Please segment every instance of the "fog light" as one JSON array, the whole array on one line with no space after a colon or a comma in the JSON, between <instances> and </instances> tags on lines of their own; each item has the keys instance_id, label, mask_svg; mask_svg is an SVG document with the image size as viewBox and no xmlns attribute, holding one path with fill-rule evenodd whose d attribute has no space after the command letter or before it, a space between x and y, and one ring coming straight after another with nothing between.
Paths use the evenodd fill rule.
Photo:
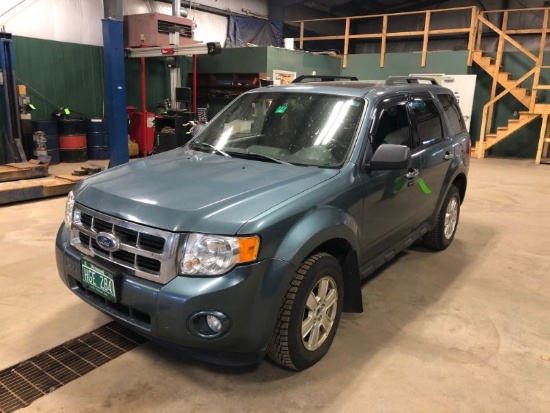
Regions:
<instances>
[{"instance_id":1,"label":"fog light","mask_svg":"<svg viewBox=\"0 0 550 413\"><path fill-rule=\"evenodd\" d=\"M214 339L219 338L226 334L231 329L231 322L227 315L215 310L205 310L194 313L187 321L187 326L190 332L198 337L205 339Z\"/></svg>"},{"instance_id":2,"label":"fog light","mask_svg":"<svg viewBox=\"0 0 550 413\"><path fill-rule=\"evenodd\" d=\"M210 329L216 333L220 332L222 328L222 323L220 319L213 315L207 315L206 318L207 324Z\"/></svg>"}]
</instances>

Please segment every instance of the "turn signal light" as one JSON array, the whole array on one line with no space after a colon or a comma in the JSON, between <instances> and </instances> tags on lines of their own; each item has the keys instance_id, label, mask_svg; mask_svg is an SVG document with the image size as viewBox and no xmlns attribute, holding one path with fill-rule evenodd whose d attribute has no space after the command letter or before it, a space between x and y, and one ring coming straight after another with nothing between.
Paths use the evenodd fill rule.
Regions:
<instances>
[{"instance_id":1,"label":"turn signal light","mask_svg":"<svg viewBox=\"0 0 550 413\"><path fill-rule=\"evenodd\" d=\"M242 263L251 262L256 260L257 256L259 250L260 240L258 236L251 236L253 237L240 238L238 239L239 245L239 262Z\"/></svg>"}]
</instances>

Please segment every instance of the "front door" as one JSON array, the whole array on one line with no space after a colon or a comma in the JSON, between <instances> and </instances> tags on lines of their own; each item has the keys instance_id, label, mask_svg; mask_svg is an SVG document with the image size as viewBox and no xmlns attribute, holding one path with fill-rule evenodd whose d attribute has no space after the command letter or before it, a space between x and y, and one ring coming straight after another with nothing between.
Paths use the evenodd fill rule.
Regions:
<instances>
[{"instance_id":1,"label":"front door","mask_svg":"<svg viewBox=\"0 0 550 413\"><path fill-rule=\"evenodd\" d=\"M420 157L418 152L414 152L415 147L407 105L407 96L402 96L384 100L375 109L374 123L369 127L369 140L370 148L366 148L373 154L382 143L409 146L413 151L411 168L393 171L365 171L361 173L361 183L363 195L363 219L361 225L361 264L364 264L388 249L407 236L412 230L417 213L417 200L420 195L420 189L416 181L420 175Z\"/></svg>"}]
</instances>

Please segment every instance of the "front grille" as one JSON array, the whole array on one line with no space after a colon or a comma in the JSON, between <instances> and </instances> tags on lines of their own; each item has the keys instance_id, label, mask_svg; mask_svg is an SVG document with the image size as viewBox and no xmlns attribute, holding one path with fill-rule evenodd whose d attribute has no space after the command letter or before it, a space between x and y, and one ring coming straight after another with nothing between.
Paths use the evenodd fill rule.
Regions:
<instances>
[{"instance_id":1,"label":"front grille","mask_svg":"<svg viewBox=\"0 0 550 413\"><path fill-rule=\"evenodd\" d=\"M138 233L135 231L124 228L119 227L115 227L115 235L123 242L127 244L133 245L137 245ZM162 245L159 251L162 251L163 246L164 245ZM165 239L161 239L163 244L164 240ZM144 235L148 235L146 234L142 234L142 236Z\"/></svg>"},{"instance_id":2,"label":"front grille","mask_svg":"<svg viewBox=\"0 0 550 413\"><path fill-rule=\"evenodd\" d=\"M83 227L96 233L103 232L112 232L124 243L135 247L139 247L146 250L154 252L162 252L164 247L165 241L163 237L156 236L146 233L140 233L137 231L126 228L98 218L94 219L92 215L85 213L81 213L81 220Z\"/></svg>"},{"instance_id":3,"label":"front grille","mask_svg":"<svg viewBox=\"0 0 550 413\"><path fill-rule=\"evenodd\" d=\"M148 270L152 272L158 272L160 269L160 262L157 260L146 258L147 257L138 256L137 259L137 263L138 267L146 271Z\"/></svg>"},{"instance_id":4,"label":"front grille","mask_svg":"<svg viewBox=\"0 0 550 413\"><path fill-rule=\"evenodd\" d=\"M123 267L131 273L139 277L159 282L165 284L176 276L176 258L179 235L115 218L79 205L75 207L75 218L72 229L71 244L86 255L99 256ZM119 242L119 248L115 251L110 251L99 245L96 239L99 233L107 233L115 236Z\"/></svg>"}]
</instances>

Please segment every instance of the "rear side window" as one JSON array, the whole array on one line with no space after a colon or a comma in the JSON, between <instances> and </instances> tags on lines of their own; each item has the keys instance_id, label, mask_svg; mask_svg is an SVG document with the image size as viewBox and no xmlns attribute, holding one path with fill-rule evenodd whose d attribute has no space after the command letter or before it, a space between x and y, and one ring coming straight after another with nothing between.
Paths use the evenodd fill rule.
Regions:
<instances>
[{"instance_id":1,"label":"rear side window","mask_svg":"<svg viewBox=\"0 0 550 413\"><path fill-rule=\"evenodd\" d=\"M437 96L443 108L449 122L450 133L454 135L467 131L464 120L462 116L459 108L456 102L453 97L447 94L438 94Z\"/></svg>"},{"instance_id":2,"label":"rear side window","mask_svg":"<svg viewBox=\"0 0 550 413\"><path fill-rule=\"evenodd\" d=\"M442 125L439 113L432 100L427 100L416 98L410 103L413 110L420 143L420 146L429 145L439 140L443 139Z\"/></svg>"}]
</instances>

